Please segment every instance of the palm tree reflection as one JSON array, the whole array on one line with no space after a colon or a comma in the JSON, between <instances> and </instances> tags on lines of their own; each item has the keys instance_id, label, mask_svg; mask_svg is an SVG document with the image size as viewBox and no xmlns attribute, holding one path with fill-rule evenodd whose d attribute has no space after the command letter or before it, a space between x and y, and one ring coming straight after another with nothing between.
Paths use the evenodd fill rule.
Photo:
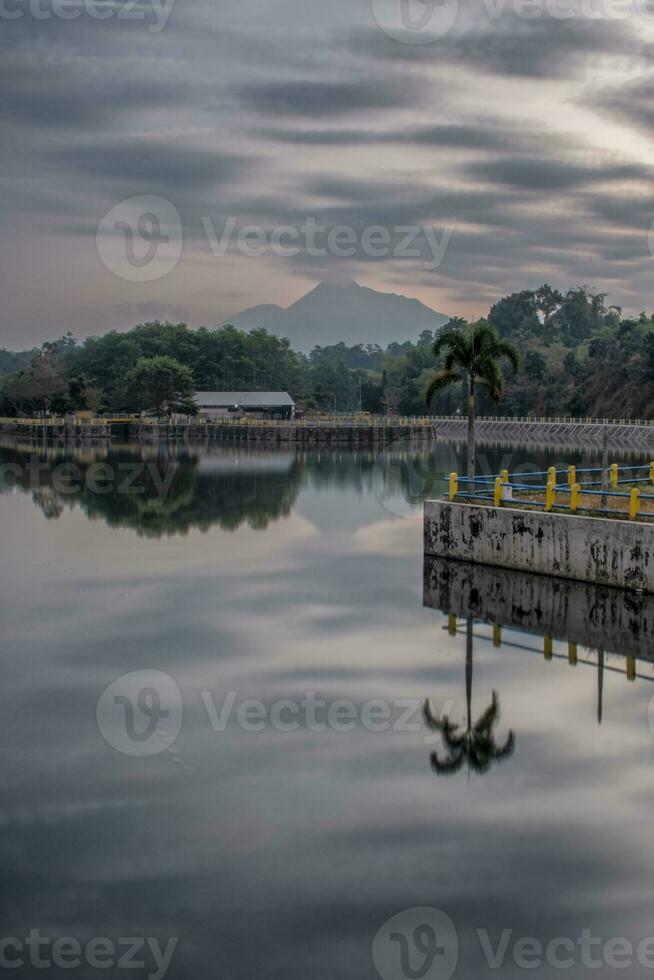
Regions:
<instances>
[{"instance_id":1,"label":"palm tree reflection","mask_svg":"<svg viewBox=\"0 0 654 980\"><path fill-rule=\"evenodd\" d=\"M431 755L431 766L437 774L452 774L458 772L466 763L468 770L482 774L488 771L494 762L510 757L514 750L515 740L512 729L503 745L497 745L493 732L500 719L499 697L494 690L491 703L473 724L471 711L473 664L473 620L468 616L466 634L466 665L465 669L466 685L467 718L465 727L454 724L446 714L439 718L434 716L428 699L425 703L423 711L426 724L431 730L440 733L448 754L442 757L435 750Z\"/></svg>"}]
</instances>

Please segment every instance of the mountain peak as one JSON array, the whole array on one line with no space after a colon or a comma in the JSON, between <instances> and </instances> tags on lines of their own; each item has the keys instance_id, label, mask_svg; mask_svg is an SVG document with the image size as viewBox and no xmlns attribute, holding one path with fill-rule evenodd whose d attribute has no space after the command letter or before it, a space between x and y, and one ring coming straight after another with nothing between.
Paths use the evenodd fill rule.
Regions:
<instances>
[{"instance_id":1,"label":"mountain peak","mask_svg":"<svg viewBox=\"0 0 654 980\"><path fill-rule=\"evenodd\" d=\"M355 280L343 277L335 277L322 280L309 294L314 294L318 291L339 290L354 289L358 289L362 288Z\"/></svg>"},{"instance_id":2,"label":"mountain peak","mask_svg":"<svg viewBox=\"0 0 654 980\"><path fill-rule=\"evenodd\" d=\"M342 277L328 277L286 309L263 305L246 310L229 321L237 327L248 330L264 326L270 333L289 338L294 348L309 352L316 346L331 346L342 341L348 345L363 344L378 344L383 347L392 342L415 341L423 330L438 330L451 318L428 307L416 299L392 293L384 293L359 285L355 280Z\"/></svg>"}]
</instances>

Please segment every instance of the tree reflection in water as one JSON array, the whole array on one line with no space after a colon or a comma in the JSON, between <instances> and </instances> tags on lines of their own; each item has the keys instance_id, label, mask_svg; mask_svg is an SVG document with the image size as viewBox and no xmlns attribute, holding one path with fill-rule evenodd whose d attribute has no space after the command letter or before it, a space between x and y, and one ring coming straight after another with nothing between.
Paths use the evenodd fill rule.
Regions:
<instances>
[{"instance_id":1,"label":"tree reflection in water","mask_svg":"<svg viewBox=\"0 0 654 980\"><path fill-rule=\"evenodd\" d=\"M18 490L29 493L48 519L57 519L68 509L80 508L91 519L101 519L111 526L132 528L145 537L160 537L186 533L195 528L205 532L214 525L230 532L245 524L255 530L264 529L272 522L290 516L301 489L348 488L362 494L375 494L379 500L398 497L411 504L440 488L451 456L440 443L433 455L424 450L398 453L397 447L353 451L336 449L303 451L209 444L189 445L173 444L60 447L7 440L0 445L0 492ZM74 467L76 490L61 490L61 465ZM107 467L113 475L98 492L92 476L99 463ZM123 484L128 471L140 466L141 473L126 489Z\"/></svg>"},{"instance_id":2,"label":"tree reflection in water","mask_svg":"<svg viewBox=\"0 0 654 980\"><path fill-rule=\"evenodd\" d=\"M473 724L472 717L473 638L473 619L468 616L466 627L466 665L465 669L467 714L465 726L455 725L446 714L438 718L433 713L428 699L425 703L423 711L426 724L431 730L440 733L448 754L442 757L435 750L431 755L431 766L437 774L452 774L458 772L465 764L469 770L480 774L486 773L494 762L510 757L514 751L515 739L513 731L509 731L506 741L501 746L496 743L493 730L500 720L499 697L493 690L491 703Z\"/></svg>"}]
</instances>

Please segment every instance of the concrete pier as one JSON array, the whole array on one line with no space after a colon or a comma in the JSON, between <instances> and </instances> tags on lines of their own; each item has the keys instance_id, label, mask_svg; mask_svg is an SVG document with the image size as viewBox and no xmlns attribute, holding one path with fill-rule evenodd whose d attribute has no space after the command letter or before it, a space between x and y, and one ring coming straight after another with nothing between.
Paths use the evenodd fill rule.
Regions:
<instances>
[{"instance_id":1,"label":"concrete pier","mask_svg":"<svg viewBox=\"0 0 654 980\"><path fill-rule=\"evenodd\" d=\"M654 593L654 525L625 520L529 511L511 508L444 501L426 501L424 507L424 555L449 558L522 571L563 577L585 582Z\"/></svg>"}]
</instances>

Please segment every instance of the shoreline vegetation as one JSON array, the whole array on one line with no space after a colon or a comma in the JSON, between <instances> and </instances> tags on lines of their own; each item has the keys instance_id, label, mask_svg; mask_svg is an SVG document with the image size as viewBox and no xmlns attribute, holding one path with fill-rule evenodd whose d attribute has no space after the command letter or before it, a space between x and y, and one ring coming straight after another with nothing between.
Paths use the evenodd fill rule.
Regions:
<instances>
[{"instance_id":1,"label":"shoreline vegetation","mask_svg":"<svg viewBox=\"0 0 654 980\"><path fill-rule=\"evenodd\" d=\"M308 355L293 349L289 341L267 332L264 325L248 332L229 326L213 329L156 321L77 342L71 333L32 351L11 352L0 348L0 415L74 412L121 413L166 406L187 405L193 390L286 390L306 412L369 412L377 414L424 415L427 389L434 373L443 366L431 353L438 331L424 330L414 342L347 346L343 342L314 348ZM561 292L546 284L535 290L526 290L506 296L492 306L486 318L501 337L516 346L523 367L515 377L505 368L502 399L496 404L485 391L479 391L479 415L625 418L654 416L654 315L643 312L636 317L623 317L621 309L607 305L606 297L583 285ZM438 416L466 412L466 395L461 385L434 394L430 411ZM454 317L446 327L465 327L466 321Z\"/></svg>"}]
</instances>

